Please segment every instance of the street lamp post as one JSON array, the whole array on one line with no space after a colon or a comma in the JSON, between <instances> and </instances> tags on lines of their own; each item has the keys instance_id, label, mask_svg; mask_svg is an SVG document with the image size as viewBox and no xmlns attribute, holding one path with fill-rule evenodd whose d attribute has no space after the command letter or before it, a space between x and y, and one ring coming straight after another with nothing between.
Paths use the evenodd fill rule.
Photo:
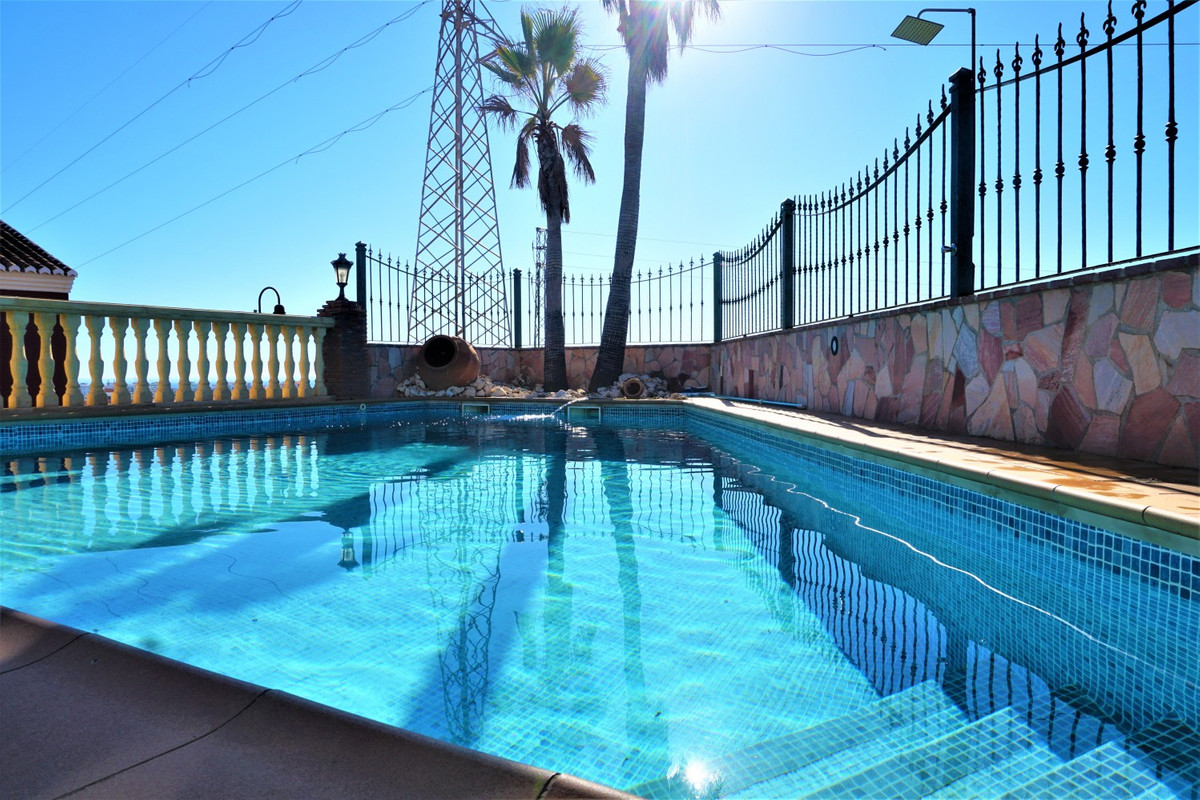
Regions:
<instances>
[{"instance_id":1,"label":"street lamp post","mask_svg":"<svg viewBox=\"0 0 1200 800\"><path fill-rule=\"evenodd\" d=\"M971 61L970 68L972 72L977 68L976 59L976 8L927 8L920 11L916 17L909 15L898 25L891 35L896 38L922 45L928 45L944 26L942 24L921 18L924 13L969 13L971 20Z\"/></svg>"}]
</instances>

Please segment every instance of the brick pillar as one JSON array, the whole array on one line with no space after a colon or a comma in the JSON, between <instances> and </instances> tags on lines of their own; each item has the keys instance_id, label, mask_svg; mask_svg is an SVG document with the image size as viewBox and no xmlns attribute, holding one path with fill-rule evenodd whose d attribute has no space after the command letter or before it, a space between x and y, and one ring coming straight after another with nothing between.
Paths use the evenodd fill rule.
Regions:
<instances>
[{"instance_id":1,"label":"brick pillar","mask_svg":"<svg viewBox=\"0 0 1200 800\"><path fill-rule=\"evenodd\" d=\"M340 399L365 399L369 397L367 353L367 325L365 308L348 299L336 299L327 302L317 315L334 319L336 325L326 333L323 343L323 354L325 366L325 384L331 396Z\"/></svg>"}]
</instances>

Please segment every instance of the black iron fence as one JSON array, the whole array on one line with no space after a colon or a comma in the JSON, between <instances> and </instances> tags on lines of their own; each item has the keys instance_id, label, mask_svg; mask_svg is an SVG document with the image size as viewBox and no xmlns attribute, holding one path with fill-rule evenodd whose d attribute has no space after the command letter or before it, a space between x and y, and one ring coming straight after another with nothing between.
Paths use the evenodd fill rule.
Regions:
<instances>
[{"instance_id":1,"label":"black iron fence","mask_svg":"<svg viewBox=\"0 0 1200 800\"><path fill-rule=\"evenodd\" d=\"M544 281L542 269L515 269L470 279L461 289L445 271L413 268L362 243L358 251L359 298L364 298L368 314L368 342L419 345L436 332L457 334L482 347L541 347ZM712 262L703 258L636 271L632 277L628 343L634 344L682 343L709 341L713 335L706 307L712 305ZM567 345L598 345L611 282L610 275L575 272L565 269L562 296Z\"/></svg>"},{"instance_id":2,"label":"black iron fence","mask_svg":"<svg viewBox=\"0 0 1200 800\"><path fill-rule=\"evenodd\" d=\"M1118 34L1119 21L1110 4L1097 42L1083 14L1072 46L1064 38L1061 25L1050 58L1036 36L1032 48L1016 44L1008 61L998 49L990 71L982 57L975 71L960 69L943 90L937 111L931 101L913 126L864 169L837 187L787 200L762 233L740 251L716 253L714 312L716 340L789 328L1061 275L1199 250L1195 180L1177 181L1177 175L1195 176L1198 167L1196 149L1178 150L1181 126L1176 101L1177 21L1197 0L1167 0L1165 11L1148 17L1146 0L1135 0L1128 29ZM1095 157L1088 147L1104 152L1103 182L1088 181ZM1185 186L1187 215L1176 215L1179 187ZM1194 133L1196 117L1193 90L1185 104ZM1161 140L1146 136L1147 125L1163 124ZM1195 75L1194 55L1180 74ZM1077 141L1079 154L1068 156L1068 148Z\"/></svg>"},{"instance_id":3,"label":"black iron fence","mask_svg":"<svg viewBox=\"0 0 1200 800\"><path fill-rule=\"evenodd\" d=\"M1180 129L1176 101L1177 19L1195 0L1168 0L1162 12L1149 17L1147 0L1136 0L1124 21L1114 14L1111 2L1097 32L1082 13L1077 32L1064 34L1061 24L1048 53L1036 36L1032 47L1015 44L1010 57L996 50L994 62L977 64L979 107L978 209L979 219L979 286L992 287L1191 248L1197 243L1194 199L1190 221L1177 225L1177 144ZM1194 124L1196 67L1193 56L1184 71L1189 122ZM1187 190L1195 197L1196 147L1189 149ZM1153 128L1163 132L1161 136L1146 136Z\"/></svg>"},{"instance_id":4,"label":"black iron fence","mask_svg":"<svg viewBox=\"0 0 1200 800\"><path fill-rule=\"evenodd\" d=\"M793 328L1058 276L1200 250L1196 175L1200 169L1200 149L1177 145L1200 130L1195 99L1196 53L1180 47L1176 30L1184 19L1194 33L1196 0L1165 0L1165 8L1151 15L1147 0L1135 0L1123 23L1110 6L1094 34L1084 14L1070 43L1060 26L1054 43L1015 44L1010 56L996 50L994 63L960 69L900 136L840 185L785 200L760 233L740 249L635 274L632 286L629 343L646 344L715 341ZM360 248L359 292L370 311L369 340L416 344L457 324L476 345L541 346L542 278L540 269L455 278L416 272ZM598 344L611 278L576 272L564 269L563 302L567 344ZM1186 90L1177 103L1177 72Z\"/></svg>"}]
</instances>

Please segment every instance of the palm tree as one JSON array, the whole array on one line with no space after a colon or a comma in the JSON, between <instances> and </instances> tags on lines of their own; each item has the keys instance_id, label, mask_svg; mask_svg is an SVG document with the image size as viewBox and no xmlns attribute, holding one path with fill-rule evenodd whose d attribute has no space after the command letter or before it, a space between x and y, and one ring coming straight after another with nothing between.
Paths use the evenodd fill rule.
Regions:
<instances>
[{"instance_id":1,"label":"palm tree","mask_svg":"<svg viewBox=\"0 0 1200 800\"><path fill-rule=\"evenodd\" d=\"M562 253L561 224L571 221L564 154L579 178L588 184L596 180L589 158L590 135L575 122L562 126L551 117L566 105L578 116L586 115L602 104L606 85L604 73L596 62L580 57L580 26L576 9L521 12L523 42L499 46L484 65L504 83L508 95L494 95L483 101L482 110L510 130L522 119L517 136L516 160L511 185L519 189L531 185L529 143L535 142L538 160L537 190L547 221L545 308L544 387L548 392L566 388L565 336L562 309ZM515 99L522 107L511 105Z\"/></svg>"},{"instance_id":2,"label":"palm tree","mask_svg":"<svg viewBox=\"0 0 1200 800\"><path fill-rule=\"evenodd\" d=\"M612 385L622 373L630 309L630 285L636 247L640 206L640 188L647 86L665 81L667 74L670 31L673 27L680 47L690 40L697 10L714 19L719 15L719 0L602 0L605 9L619 17L618 31L622 37L629 60L624 145L624 181L618 220L613 270L597 361L589 385L591 391Z\"/></svg>"}]
</instances>

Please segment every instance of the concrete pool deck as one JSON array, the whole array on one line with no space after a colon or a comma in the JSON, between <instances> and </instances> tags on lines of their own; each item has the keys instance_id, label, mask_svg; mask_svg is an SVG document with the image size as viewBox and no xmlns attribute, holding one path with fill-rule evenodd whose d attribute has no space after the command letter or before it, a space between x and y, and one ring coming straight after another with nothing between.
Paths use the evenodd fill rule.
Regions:
<instances>
[{"instance_id":1,"label":"concrete pool deck","mask_svg":"<svg viewBox=\"0 0 1200 800\"><path fill-rule=\"evenodd\" d=\"M268 689L201 670L105 638L4 609L0 617L0 797L300 797L403 796L409 798L486 797L630 797L620 792L547 769L518 764L444 743ZM1070 517L1192 554L1200 554L1200 495L1196 471L972 438L934 435L918 429L713 398L683 400L697 413L729 415L750 427L822 442L831 448L905 465L907 469Z\"/></svg>"}]
</instances>

